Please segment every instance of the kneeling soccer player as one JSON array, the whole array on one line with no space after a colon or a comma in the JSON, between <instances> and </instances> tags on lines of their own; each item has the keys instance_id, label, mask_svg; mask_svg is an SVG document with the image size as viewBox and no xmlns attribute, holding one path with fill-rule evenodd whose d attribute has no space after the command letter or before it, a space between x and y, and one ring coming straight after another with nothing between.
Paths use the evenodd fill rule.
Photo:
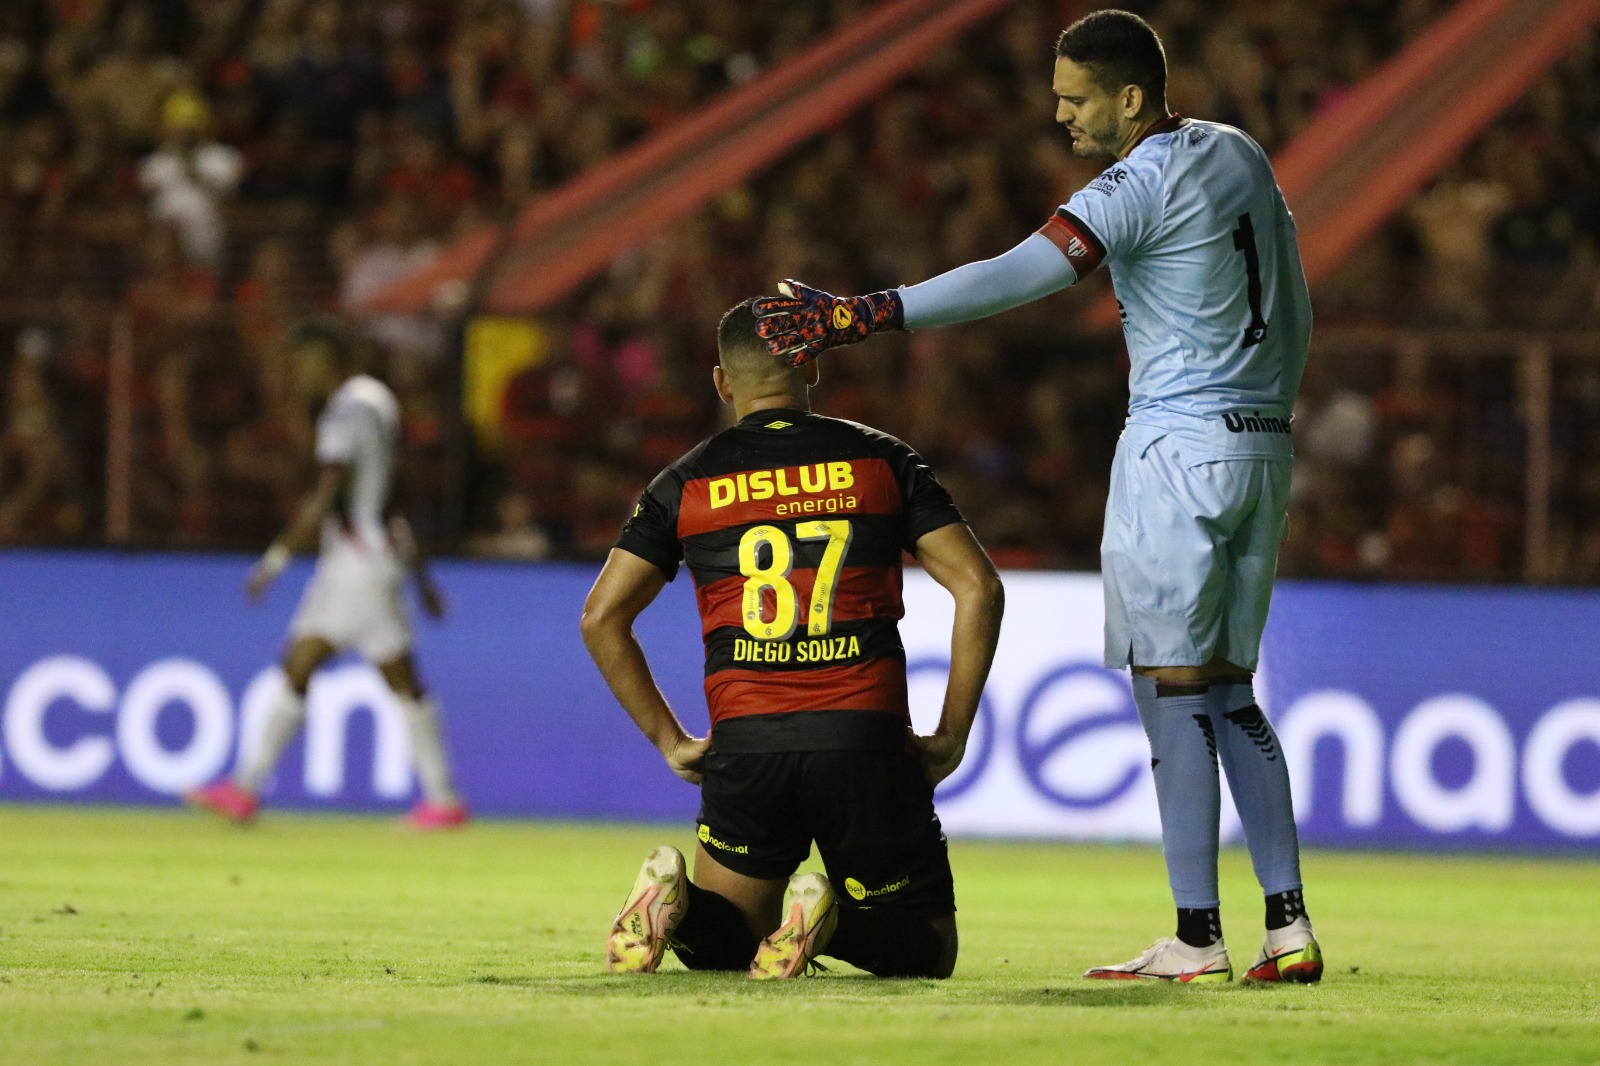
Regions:
<instances>
[{"instance_id":1,"label":"kneeling soccer player","mask_svg":"<svg viewBox=\"0 0 1600 1066\"><path fill-rule=\"evenodd\" d=\"M581 626L586 644L616 697L678 776L703 786L692 881L677 848L659 846L646 860L607 940L612 972L654 972L669 945L690 969L743 971L756 978L795 977L822 953L882 976L946 977L957 955L954 890L944 837L933 804L933 786L959 766L998 639L1004 592L993 566L931 470L906 444L862 425L810 414L808 392L818 379L815 365L795 370L766 350L747 300L723 316L718 332L717 392L735 408L738 424L709 438L659 475L645 492L588 597ZM662 698L631 629L634 621L678 570L686 561L695 584L706 649L705 688L712 726L708 739L691 738ZM902 551L909 549L955 600L950 675L939 726L927 737L910 729L904 652L898 636ZM793 875L815 840L828 872Z\"/></svg>"}]
</instances>

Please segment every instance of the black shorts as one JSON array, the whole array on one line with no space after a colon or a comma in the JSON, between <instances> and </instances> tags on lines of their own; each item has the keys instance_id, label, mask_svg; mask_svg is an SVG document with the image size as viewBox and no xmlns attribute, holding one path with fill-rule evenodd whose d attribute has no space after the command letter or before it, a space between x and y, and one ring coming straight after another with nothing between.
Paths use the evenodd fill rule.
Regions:
<instances>
[{"instance_id":1,"label":"black shorts","mask_svg":"<svg viewBox=\"0 0 1600 1066\"><path fill-rule=\"evenodd\" d=\"M718 863L741 875L766 880L786 880L807 857L814 839L841 904L907 907L932 916L954 913L955 901L946 841L933 805L933 790L915 757L903 750L846 750L759 752L713 751L706 755L697 836L703 847Z\"/></svg>"}]
</instances>

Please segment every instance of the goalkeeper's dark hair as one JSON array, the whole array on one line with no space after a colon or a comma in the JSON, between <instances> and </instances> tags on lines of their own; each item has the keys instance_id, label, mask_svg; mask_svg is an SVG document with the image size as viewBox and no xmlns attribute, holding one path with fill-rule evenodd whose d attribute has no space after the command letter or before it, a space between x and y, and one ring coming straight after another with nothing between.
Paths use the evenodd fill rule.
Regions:
<instances>
[{"instance_id":1,"label":"goalkeeper's dark hair","mask_svg":"<svg viewBox=\"0 0 1600 1066\"><path fill-rule=\"evenodd\" d=\"M1166 57L1159 37L1144 19L1128 11L1109 9L1092 13L1076 21L1060 34L1055 53L1087 68L1100 88L1113 93L1128 85L1136 85L1142 89L1149 106L1164 108L1167 79Z\"/></svg>"},{"instance_id":2,"label":"goalkeeper's dark hair","mask_svg":"<svg viewBox=\"0 0 1600 1066\"><path fill-rule=\"evenodd\" d=\"M743 301L727 311L719 322L717 332L719 362L725 371L746 378L769 378L792 372L787 363L771 353L756 331L756 319L753 311L754 297Z\"/></svg>"}]
</instances>

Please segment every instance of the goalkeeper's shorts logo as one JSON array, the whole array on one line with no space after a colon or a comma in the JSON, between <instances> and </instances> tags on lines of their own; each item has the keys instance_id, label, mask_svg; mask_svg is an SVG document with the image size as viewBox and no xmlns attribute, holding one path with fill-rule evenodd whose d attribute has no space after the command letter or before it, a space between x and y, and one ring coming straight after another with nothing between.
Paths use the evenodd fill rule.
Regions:
<instances>
[{"instance_id":1,"label":"goalkeeper's shorts logo","mask_svg":"<svg viewBox=\"0 0 1600 1066\"><path fill-rule=\"evenodd\" d=\"M911 877L907 876L897 881L877 889L868 889L860 882L854 878L846 877L845 882L845 888L850 897L858 901L876 897L886 896L910 886Z\"/></svg>"},{"instance_id":2,"label":"goalkeeper's shorts logo","mask_svg":"<svg viewBox=\"0 0 1600 1066\"><path fill-rule=\"evenodd\" d=\"M845 304L835 304L832 313L832 319L833 327L838 330L848 329L853 323L854 317L850 309Z\"/></svg>"},{"instance_id":3,"label":"goalkeeper's shorts logo","mask_svg":"<svg viewBox=\"0 0 1600 1066\"><path fill-rule=\"evenodd\" d=\"M733 845L718 839L713 835L708 825L701 823L698 829L697 836L700 841L712 848L735 854L749 855L749 845Z\"/></svg>"}]
</instances>

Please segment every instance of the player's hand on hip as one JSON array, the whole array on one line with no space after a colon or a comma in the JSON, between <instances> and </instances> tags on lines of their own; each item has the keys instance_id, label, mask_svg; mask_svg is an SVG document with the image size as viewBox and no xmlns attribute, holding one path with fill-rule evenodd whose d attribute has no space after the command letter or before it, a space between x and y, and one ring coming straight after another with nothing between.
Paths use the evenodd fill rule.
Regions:
<instances>
[{"instance_id":1,"label":"player's hand on hip","mask_svg":"<svg viewBox=\"0 0 1600 1066\"><path fill-rule=\"evenodd\" d=\"M772 352L798 368L827 349L856 343L879 331L903 328L903 308L898 291L888 290L863 296L840 297L787 278L778 285L779 295L759 298L752 305L757 332Z\"/></svg>"},{"instance_id":2,"label":"player's hand on hip","mask_svg":"<svg viewBox=\"0 0 1600 1066\"><path fill-rule=\"evenodd\" d=\"M927 736L913 735L912 740L925 775L932 784L936 785L952 775L960 765L965 754L966 740L947 733L935 733Z\"/></svg>"},{"instance_id":3,"label":"player's hand on hip","mask_svg":"<svg viewBox=\"0 0 1600 1066\"><path fill-rule=\"evenodd\" d=\"M694 738L685 736L680 738L662 752L670 769L678 776L691 784L698 785L702 783L705 756L710 744L710 737Z\"/></svg>"}]
</instances>

